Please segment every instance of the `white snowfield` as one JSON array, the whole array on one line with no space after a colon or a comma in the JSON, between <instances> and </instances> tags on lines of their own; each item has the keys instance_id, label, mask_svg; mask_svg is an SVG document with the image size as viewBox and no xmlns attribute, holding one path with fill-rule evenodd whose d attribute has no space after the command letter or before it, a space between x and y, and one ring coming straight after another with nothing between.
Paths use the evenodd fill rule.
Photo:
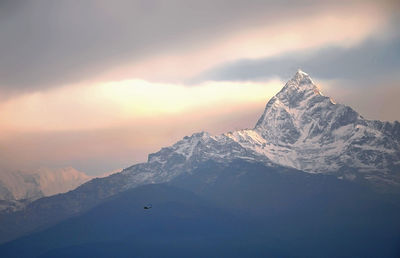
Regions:
<instances>
[{"instance_id":1,"label":"white snowfield","mask_svg":"<svg viewBox=\"0 0 400 258\"><path fill-rule=\"evenodd\" d=\"M147 163L138 164L126 169L122 173L129 176L131 182L127 188L137 184L166 182L183 173L191 173L198 162L210 160L225 163L235 159L240 159L264 163L269 166L281 166L293 168L306 172L332 174L342 179L353 180L357 178L383 183L400 184L400 125L397 121L393 123L367 120L348 106L337 104L330 98L323 95L320 90L313 82L309 75L299 70L292 79L288 81L281 91L269 101L261 117L254 128L236 131L214 136L204 132L196 133L189 137L187 136L170 147L162 148L159 152L149 155Z\"/></svg>"}]
</instances>

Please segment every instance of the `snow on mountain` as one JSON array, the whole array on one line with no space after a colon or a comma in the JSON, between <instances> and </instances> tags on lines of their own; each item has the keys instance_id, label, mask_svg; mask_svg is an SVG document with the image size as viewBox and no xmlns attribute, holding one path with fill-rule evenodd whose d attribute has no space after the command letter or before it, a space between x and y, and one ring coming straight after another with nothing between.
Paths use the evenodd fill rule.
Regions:
<instances>
[{"instance_id":1,"label":"snow on mountain","mask_svg":"<svg viewBox=\"0 0 400 258\"><path fill-rule=\"evenodd\" d=\"M187 136L170 147L162 148L159 152L149 155L147 163L138 164L126 169L122 173L130 178L127 188L133 185L148 183L158 183L168 181L182 173L188 173L196 167L196 163L208 160L212 160L224 163L234 159L245 159L264 163L269 166L285 166L311 173L335 174L338 178L366 180L380 184L400 184L400 122L395 123L366 120L350 107L340 104L336 104L331 98L324 96L312 80L309 75L299 70L292 79L287 82L280 92L269 101L262 115L254 128L236 131L214 136L204 132L196 133L189 137Z\"/></svg>"},{"instance_id":2,"label":"snow on mountain","mask_svg":"<svg viewBox=\"0 0 400 258\"><path fill-rule=\"evenodd\" d=\"M58 169L42 168L32 171L9 171L5 170L0 172L0 200L12 201L23 200L27 200L31 201L44 196L48 196L69 191L89 180L91 177L70 167Z\"/></svg>"},{"instance_id":3,"label":"snow on mountain","mask_svg":"<svg viewBox=\"0 0 400 258\"><path fill-rule=\"evenodd\" d=\"M53 170L48 168L44 168L42 167L35 172L34 175L38 175L38 181L42 192L44 196L48 196L69 191L89 180L91 177L71 167L57 169Z\"/></svg>"},{"instance_id":4,"label":"snow on mountain","mask_svg":"<svg viewBox=\"0 0 400 258\"><path fill-rule=\"evenodd\" d=\"M350 107L335 103L331 98L324 96L319 88L314 83L308 74L298 71L295 75L267 104L264 112L253 129L246 129L217 135L201 132L186 137L172 145L148 156L148 161L134 165L105 178L91 180L77 189L84 192L88 189L102 189L95 198L101 199L143 184L167 182L184 174L191 174L207 160L229 165L231 161L239 159L263 164L270 167L287 167L314 174L318 173L333 175L340 179L361 181L385 188L387 186L399 188L400 182L400 123L375 121L365 119ZM26 199L36 199L42 196L68 191L91 179L79 172L68 173L73 169L53 174L45 169L36 173L3 175L7 180L0 179L0 191L3 200ZM18 203L13 210L23 208L22 204ZM83 208L78 205L77 210Z\"/></svg>"},{"instance_id":5,"label":"snow on mountain","mask_svg":"<svg viewBox=\"0 0 400 258\"><path fill-rule=\"evenodd\" d=\"M92 179L73 190L65 194L37 200L27 206L27 201L15 201L15 198L37 198L41 196L74 188L73 182L88 180L87 176L80 177L80 172L69 173L65 170L66 175L54 176L45 169L38 173L3 175L1 180L6 177L8 185L0 182L0 194L10 199L0 199L0 214L14 223L3 220L0 241L6 241L63 220L87 210L124 191L145 184L186 181L191 188L191 182L201 179L200 188L204 187L203 183L213 186L213 182L229 180L225 185L233 184L229 178L240 181L243 174L252 173L252 164L260 171L275 171L289 180L299 178L295 174L312 178L319 182L331 177L312 176L309 174L327 174L345 180L350 180L389 192L400 192L400 125L397 121L393 123L367 120L348 106L337 104L328 97L324 96L306 73L299 71L267 104L264 112L253 129L246 129L217 135L201 132L185 137L174 144L148 156L148 161L134 165L107 177ZM72 184L61 190L62 183L50 183L64 181L69 179ZM219 177L221 172L227 173L236 170L231 177ZM357 185L349 182L340 182L344 185ZM19 209L21 213L11 213ZM336 189L336 194L342 189Z\"/></svg>"},{"instance_id":6,"label":"snow on mountain","mask_svg":"<svg viewBox=\"0 0 400 258\"><path fill-rule=\"evenodd\" d=\"M400 158L400 124L396 122L392 123L366 120L350 107L335 103L328 97L324 96L306 73L298 71L279 93L269 101L262 116L257 123L253 131L257 132L266 141L261 150L269 159L278 164L295 168L308 172L319 173L336 173L342 176L357 176L354 172L359 172L358 176L377 181L392 181L392 183L400 183L398 162Z\"/></svg>"}]
</instances>

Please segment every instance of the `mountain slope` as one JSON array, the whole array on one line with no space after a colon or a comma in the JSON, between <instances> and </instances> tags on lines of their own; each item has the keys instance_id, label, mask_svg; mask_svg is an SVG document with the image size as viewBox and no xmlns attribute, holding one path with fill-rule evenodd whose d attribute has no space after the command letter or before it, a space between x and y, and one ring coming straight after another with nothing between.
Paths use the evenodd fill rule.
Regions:
<instances>
[{"instance_id":1,"label":"mountain slope","mask_svg":"<svg viewBox=\"0 0 400 258\"><path fill-rule=\"evenodd\" d=\"M113 243L131 243L129 256L145 255L148 251L161 252L152 248L148 250L141 245L149 246L152 238L154 242L172 241L161 237L168 235L172 238L188 236L201 239L214 233L222 234L229 229L219 225L227 218L228 214L218 209L215 205L203 200L191 192L166 185L150 185L129 190L116 196L79 217L68 220L54 227L37 234L32 235L10 244L0 247L1 257L12 255L20 257L35 257L44 252L73 245L86 245L90 243L101 243L105 245ZM152 203L154 209L146 210L142 207L148 203ZM99 257L110 257L102 253ZM50 255L50 257L61 257L58 255ZM25 248L15 248L21 245ZM215 229L210 231L211 227Z\"/></svg>"},{"instance_id":2,"label":"mountain slope","mask_svg":"<svg viewBox=\"0 0 400 258\"><path fill-rule=\"evenodd\" d=\"M352 182L338 179L332 176L310 174L291 169L266 167L264 164L238 160L223 164L211 161L205 162L193 171L193 175L183 174L166 184L154 184L141 186L121 193L81 215L68 220L42 231L0 246L0 256L5 257L11 256L26 257L107 257L269 257L395 257L399 254L400 232L400 204L396 196L378 195L370 189ZM152 203L153 208L149 210L142 209L148 203ZM210 182L210 175L214 180Z\"/></svg>"},{"instance_id":3,"label":"mountain slope","mask_svg":"<svg viewBox=\"0 0 400 258\"><path fill-rule=\"evenodd\" d=\"M339 180L355 182L379 187L384 192L399 191L400 142L400 124L366 120L349 107L334 103L330 98L323 96L307 74L298 71L276 96L269 101L263 114L254 129L247 129L213 136L205 132L196 133L189 137L187 136L170 147L163 148L158 152L149 155L148 162L134 165L106 178L92 180L82 185L75 190L68 193L40 199L26 206L26 208L16 213L0 215L0 242L4 242L36 230L42 229L75 215L86 211L119 193L141 185L170 182L179 178L192 177L197 169L204 166L208 161L228 166L237 160L260 164L264 167L284 171L297 169L310 176L329 175ZM203 174L205 181L211 184L217 175L212 171Z\"/></svg>"}]
</instances>

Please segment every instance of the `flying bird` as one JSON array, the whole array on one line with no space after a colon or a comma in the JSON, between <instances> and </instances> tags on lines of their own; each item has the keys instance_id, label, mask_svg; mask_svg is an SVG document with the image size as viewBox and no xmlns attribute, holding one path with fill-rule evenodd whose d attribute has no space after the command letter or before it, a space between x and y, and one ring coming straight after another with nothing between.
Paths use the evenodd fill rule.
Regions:
<instances>
[{"instance_id":1,"label":"flying bird","mask_svg":"<svg viewBox=\"0 0 400 258\"><path fill-rule=\"evenodd\" d=\"M149 205L144 206L144 209L151 209L152 208L152 204L147 204Z\"/></svg>"}]
</instances>

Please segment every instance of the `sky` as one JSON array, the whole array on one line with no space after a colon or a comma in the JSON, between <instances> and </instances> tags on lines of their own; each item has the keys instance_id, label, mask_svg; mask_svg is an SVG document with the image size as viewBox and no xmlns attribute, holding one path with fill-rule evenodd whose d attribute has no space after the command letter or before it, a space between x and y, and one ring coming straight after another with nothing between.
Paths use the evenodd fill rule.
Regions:
<instances>
[{"instance_id":1,"label":"sky","mask_svg":"<svg viewBox=\"0 0 400 258\"><path fill-rule=\"evenodd\" d=\"M147 155L184 137L198 131L207 131L214 134L245 128L252 128L269 100L299 68L308 73L322 90L337 102L351 106L366 118L388 121L400 120L400 31L400 1L341 1L215 0L192 1L188 0L94 1L40 1L0 0L0 170L35 169L39 167L73 167L90 175L96 175L146 161Z\"/></svg>"}]
</instances>

